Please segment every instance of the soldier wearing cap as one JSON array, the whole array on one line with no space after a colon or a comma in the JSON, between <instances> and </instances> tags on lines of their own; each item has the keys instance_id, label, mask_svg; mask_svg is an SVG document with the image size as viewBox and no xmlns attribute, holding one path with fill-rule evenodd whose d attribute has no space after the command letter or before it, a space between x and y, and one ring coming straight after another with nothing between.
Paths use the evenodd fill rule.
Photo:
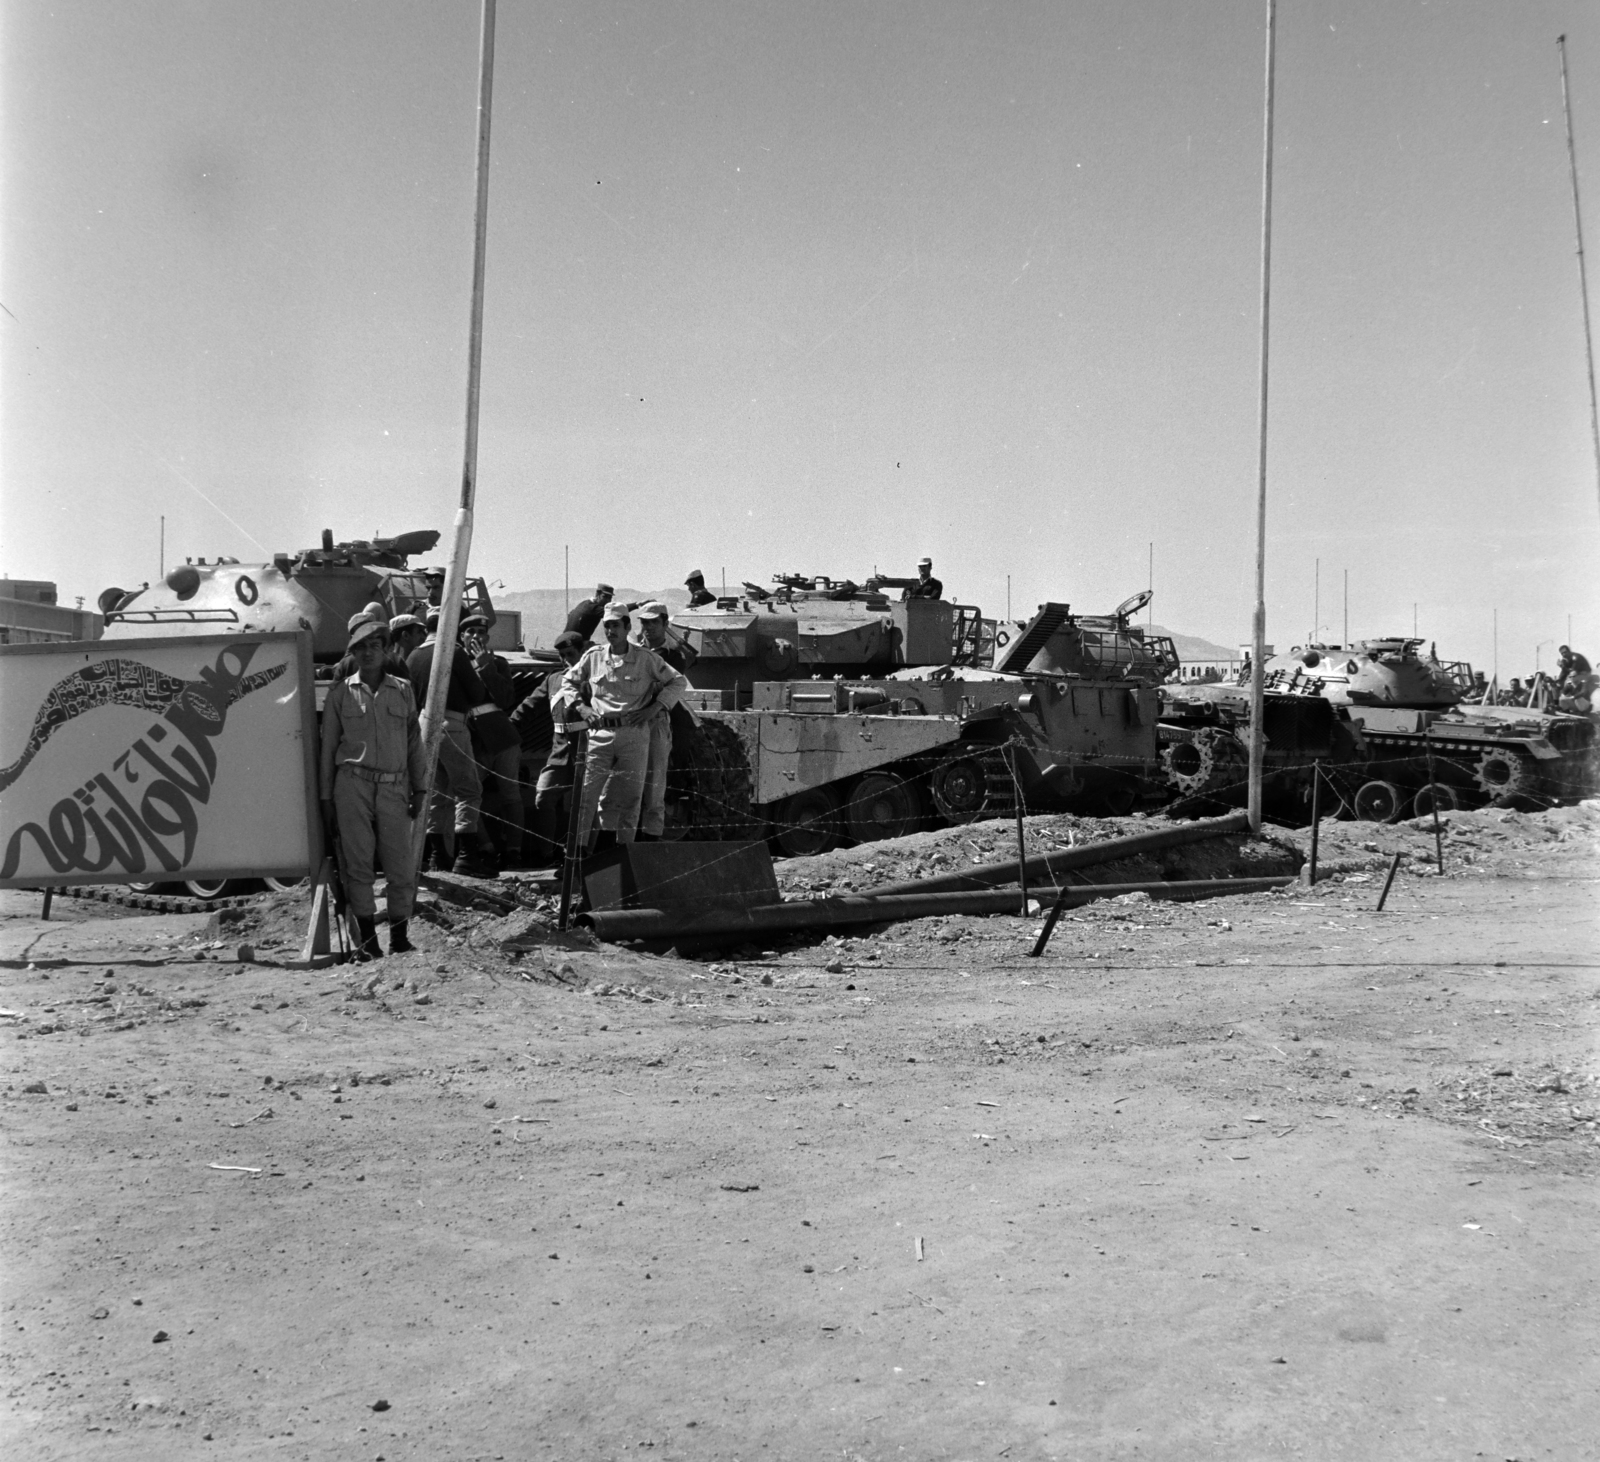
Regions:
<instances>
[{"instance_id":1,"label":"soldier wearing cap","mask_svg":"<svg viewBox=\"0 0 1600 1462\"><path fill-rule=\"evenodd\" d=\"M942 599L943 583L932 575L932 559L924 556L918 563L918 582L906 590L906 599Z\"/></svg>"},{"instance_id":2,"label":"soldier wearing cap","mask_svg":"<svg viewBox=\"0 0 1600 1462\"><path fill-rule=\"evenodd\" d=\"M428 810L428 841L424 862L432 866L483 878L495 874L492 847L483 850L479 828L482 785L467 723L473 707L490 704L488 694L466 654L452 655L444 712L444 731L439 746L435 788ZM440 616L436 609L427 615L427 640L408 657L407 669L418 704L426 707Z\"/></svg>"},{"instance_id":3,"label":"soldier wearing cap","mask_svg":"<svg viewBox=\"0 0 1600 1462\"><path fill-rule=\"evenodd\" d=\"M600 624L606 608L614 597L614 587L606 583L599 583L593 596L579 601L568 614L564 631L579 634L586 644L591 640L596 628Z\"/></svg>"},{"instance_id":4,"label":"soldier wearing cap","mask_svg":"<svg viewBox=\"0 0 1600 1462\"><path fill-rule=\"evenodd\" d=\"M694 734L697 724L692 712L680 702L672 706L668 716L654 718L649 722L650 743L638 838L643 841L657 840L663 835L665 827L665 800L669 762L675 738L685 745ZM654 653L672 668L686 675L699 656L690 645L673 637L669 627L667 606L660 602L649 602L638 609L640 630L633 643Z\"/></svg>"},{"instance_id":5,"label":"soldier wearing cap","mask_svg":"<svg viewBox=\"0 0 1600 1462\"><path fill-rule=\"evenodd\" d=\"M571 729L582 730L582 719L569 710L568 719L558 726L552 716L552 700L565 674L565 669L550 672L515 708L510 717L520 736L520 778L525 830L525 847L535 866L544 866L561 860L573 770ZM553 644L565 667L573 666L588 646L576 632L562 632Z\"/></svg>"},{"instance_id":6,"label":"soldier wearing cap","mask_svg":"<svg viewBox=\"0 0 1600 1462\"><path fill-rule=\"evenodd\" d=\"M424 762L411 683L384 670L389 634L385 619L362 612L350 620L348 650L358 669L331 686L322 719L319 789L323 820L330 844L336 827L340 844L340 871L360 935L358 959L379 957L374 890L375 852L386 873L391 954L413 949L406 932L414 901L415 877L411 855L411 822L421 811L427 795Z\"/></svg>"},{"instance_id":7,"label":"soldier wearing cap","mask_svg":"<svg viewBox=\"0 0 1600 1462\"><path fill-rule=\"evenodd\" d=\"M423 621L414 614L399 614L388 621L390 648L386 663L387 673L409 679L407 661L410 654L424 642L427 632Z\"/></svg>"},{"instance_id":8,"label":"soldier wearing cap","mask_svg":"<svg viewBox=\"0 0 1600 1462\"><path fill-rule=\"evenodd\" d=\"M717 597L706 590L702 572L696 568L686 579L685 584L689 591L688 607L692 609L715 603Z\"/></svg>"},{"instance_id":9,"label":"soldier wearing cap","mask_svg":"<svg viewBox=\"0 0 1600 1462\"><path fill-rule=\"evenodd\" d=\"M479 810L486 841L492 842L502 867L517 867L522 861L523 815L518 779L520 759L520 737L508 714L516 705L517 697L508 662L488 647L489 618L481 613L467 612L460 621L460 653L468 655L485 688L487 700L469 709L468 726L484 794Z\"/></svg>"},{"instance_id":10,"label":"soldier wearing cap","mask_svg":"<svg viewBox=\"0 0 1600 1462\"><path fill-rule=\"evenodd\" d=\"M688 685L683 676L648 648L629 643L630 616L618 605L606 609L602 622L607 644L588 649L566 673L551 701L552 714L560 725L574 708L589 728L582 804L579 810L579 825L585 840L598 812L600 831L597 848L634 840L644 789L650 745L649 722L667 715Z\"/></svg>"}]
</instances>

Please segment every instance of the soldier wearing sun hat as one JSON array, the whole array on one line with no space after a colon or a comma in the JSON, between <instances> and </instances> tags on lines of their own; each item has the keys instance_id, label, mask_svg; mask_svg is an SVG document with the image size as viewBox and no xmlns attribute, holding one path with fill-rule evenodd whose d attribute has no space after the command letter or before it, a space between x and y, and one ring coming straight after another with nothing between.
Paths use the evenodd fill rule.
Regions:
<instances>
[{"instance_id":1,"label":"soldier wearing sun hat","mask_svg":"<svg viewBox=\"0 0 1600 1462\"><path fill-rule=\"evenodd\" d=\"M385 671L390 632L385 620L364 610L349 621L348 653L357 667L354 673L333 683L322 718L319 788L323 820L331 842L336 827L341 846L341 875L360 934L359 959L381 956L376 934L375 853L386 873L391 953L405 953L412 948L406 932L416 893L411 854L411 824L426 802L427 790L414 693L408 680Z\"/></svg>"}]
</instances>

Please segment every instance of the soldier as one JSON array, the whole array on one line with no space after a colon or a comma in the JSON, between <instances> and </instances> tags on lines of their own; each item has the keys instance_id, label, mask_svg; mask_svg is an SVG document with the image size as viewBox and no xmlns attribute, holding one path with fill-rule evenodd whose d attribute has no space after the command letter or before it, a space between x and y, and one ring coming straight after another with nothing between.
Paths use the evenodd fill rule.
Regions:
<instances>
[{"instance_id":1,"label":"soldier","mask_svg":"<svg viewBox=\"0 0 1600 1462\"><path fill-rule=\"evenodd\" d=\"M702 572L697 568L691 572L685 583L689 591L688 607L692 609L715 603L717 597L706 590Z\"/></svg>"},{"instance_id":2,"label":"soldier","mask_svg":"<svg viewBox=\"0 0 1600 1462\"><path fill-rule=\"evenodd\" d=\"M618 605L606 610L601 624L608 643L588 649L566 673L551 701L552 714L558 724L565 722L569 708L575 708L589 729L584 788L578 824L586 840L598 812L600 830L596 850L635 839L648 761L651 719L666 716L687 685L682 675L649 650L629 643L630 616Z\"/></svg>"},{"instance_id":3,"label":"soldier","mask_svg":"<svg viewBox=\"0 0 1600 1462\"><path fill-rule=\"evenodd\" d=\"M480 811L482 788L468 727L469 711L490 701L488 694L466 654L453 655L444 711L444 729L439 748L435 790L428 808L428 842L425 861L429 866L451 869L466 876L491 877L495 874L492 852L481 850ZM408 657L407 668L417 702L425 709L440 616L436 609L427 618L428 639Z\"/></svg>"},{"instance_id":4,"label":"soldier","mask_svg":"<svg viewBox=\"0 0 1600 1462\"><path fill-rule=\"evenodd\" d=\"M415 878L411 855L411 824L424 805L427 791L415 700L410 682L384 671L389 632L382 618L369 618L364 611L349 622L349 650L358 668L354 674L332 684L322 719L319 789L323 822L330 846L336 828L340 843L340 871L361 938L356 957L364 961L382 955L377 939L374 888L374 852L381 860L387 879L386 898L390 927L389 953L405 953L413 948L406 933L414 902Z\"/></svg>"},{"instance_id":5,"label":"soldier","mask_svg":"<svg viewBox=\"0 0 1600 1462\"><path fill-rule=\"evenodd\" d=\"M649 724L650 743L638 837L641 842L659 840L665 831L665 800L669 763L675 738L685 745L696 729L696 721L691 711L680 702L672 706L668 715L652 719ZM661 602L650 602L639 609L640 631L633 643L654 653L680 674L686 674L698 656L691 646L670 636L667 607Z\"/></svg>"},{"instance_id":6,"label":"soldier","mask_svg":"<svg viewBox=\"0 0 1600 1462\"><path fill-rule=\"evenodd\" d=\"M1569 680L1589 676L1592 672L1592 667L1587 657L1563 644L1559 649L1559 671L1556 685L1557 695L1561 693Z\"/></svg>"},{"instance_id":7,"label":"soldier","mask_svg":"<svg viewBox=\"0 0 1600 1462\"><path fill-rule=\"evenodd\" d=\"M562 816L572 781L572 744L566 724L556 727L550 706L565 673L564 669L551 672L513 711L510 719L520 734L520 778L525 821L534 867L561 861L566 821ZM553 644L565 667L574 665L587 647L575 632L562 632Z\"/></svg>"},{"instance_id":8,"label":"soldier","mask_svg":"<svg viewBox=\"0 0 1600 1462\"><path fill-rule=\"evenodd\" d=\"M386 664L389 673L409 680L408 656L424 642L427 632L422 620L411 614L400 614L389 621L390 650Z\"/></svg>"},{"instance_id":9,"label":"soldier","mask_svg":"<svg viewBox=\"0 0 1600 1462\"><path fill-rule=\"evenodd\" d=\"M942 599L942 581L932 576L932 559L924 556L918 563L918 582L907 590L906 595L907 599Z\"/></svg>"},{"instance_id":10,"label":"soldier","mask_svg":"<svg viewBox=\"0 0 1600 1462\"><path fill-rule=\"evenodd\" d=\"M564 627L565 631L578 633L585 643L589 642L615 592L613 586L605 583L599 583L593 596L580 601L569 613Z\"/></svg>"},{"instance_id":11,"label":"soldier","mask_svg":"<svg viewBox=\"0 0 1600 1462\"><path fill-rule=\"evenodd\" d=\"M486 690L486 700L468 710L468 727L483 789L480 817L486 840L494 843L501 867L515 867L522 861L522 810L518 782L520 738L507 713L515 707L517 698L508 663L488 648L489 619L480 613L468 613L460 620L460 653L468 655Z\"/></svg>"}]
</instances>

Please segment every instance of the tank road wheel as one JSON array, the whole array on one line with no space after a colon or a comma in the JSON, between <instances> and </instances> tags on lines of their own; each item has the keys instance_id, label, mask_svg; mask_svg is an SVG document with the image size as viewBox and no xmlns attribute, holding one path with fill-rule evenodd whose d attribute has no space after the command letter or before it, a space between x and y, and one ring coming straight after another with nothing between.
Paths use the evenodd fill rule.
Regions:
<instances>
[{"instance_id":1,"label":"tank road wheel","mask_svg":"<svg viewBox=\"0 0 1600 1462\"><path fill-rule=\"evenodd\" d=\"M1161 751L1160 760L1169 784L1179 796L1188 797L1225 789L1231 784L1240 780L1245 758L1244 749L1232 734L1208 728L1197 732L1192 740L1171 743Z\"/></svg>"},{"instance_id":2,"label":"tank road wheel","mask_svg":"<svg viewBox=\"0 0 1600 1462\"><path fill-rule=\"evenodd\" d=\"M839 803L836 793L829 787L817 787L796 793L778 803L773 818L773 842L779 852L789 856L800 857L823 853L836 845L840 835Z\"/></svg>"},{"instance_id":3,"label":"tank road wheel","mask_svg":"<svg viewBox=\"0 0 1600 1462\"><path fill-rule=\"evenodd\" d=\"M1436 805L1441 814L1458 809L1461 805L1459 794L1454 786L1436 782L1431 787L1426 785L1417 792L1412 804L1412 816L1419 818L1431 817Z\"/></svg>"},{"instance_id":4,"label":"tank road wheel","mask_svg":"<svg viewBox=\"0 0 1600 1462\"><path fill-rule=\"evenodd\" d=\"M965 824L978 820L984 813L988 799L988 776L977 758L964 757L946 763L934 770L930 779L930 787L933 803L939 814L951 824Z\"/></svg>"},{"instance_id":5,"label":"tank road wheel","mask_svg":"<svg viewBox=\"0 0 1600 1462\"><path fill-rule=\"evenodd\" d=\"M732 727L708 717L702 720L695 734L680 746L675 739L673 764L669 771L664 838L670 840L752 840L759 836L758 825L751 806L752 782L742 741Z\"/></svg>"},{"instance_id":6,"label":"tank road wheel","mask_svg":"<svg viewBox=\"0 0 1600 1462\"><path fill-rule=\"evenodd\" d=\"M1353 803L1354 815L1357 820L1379 823L1392 823L1398 819L1406 804L1405 796L1395 784L1387 781L1374 779L1363 784L1356 792Z\"/></svg>"},{"instance_id":7,"label":"tank road wheel","mask_svg":"<svg viewBox=\"0 0 1600 1462\"><path fill-rule=\"evenodd\" d=\"M863 775L855 785L845 809L846 829L857 843L903 836L916 830L921 818L921 804L915 786L894 773L874 772Z\"/></svg>"},{"instance_id":8,"label":"tank road wheel","mask_svg":"<svg viewBox=\"0 0 1600 1462\"><path fill-rule=\"evenodd\" d=\"M193 897L205 900L211 900L222 896L228 885L228 880L189 880L182 885Z\"/></svg>"},{"instance_id":9,"label":"tank road wheel","mask_svg":"<svg viewBox=\"0 0 1600 1462\"><path fill-rule=\"evenodd\" d=\"M1482 753L1474 770L1474 776L1479 787L1492 803L1504 805L1531 791L1533 779L1529 765L1515 752L1506 748L1489 748Z\"/></svg>"}]
</instances>

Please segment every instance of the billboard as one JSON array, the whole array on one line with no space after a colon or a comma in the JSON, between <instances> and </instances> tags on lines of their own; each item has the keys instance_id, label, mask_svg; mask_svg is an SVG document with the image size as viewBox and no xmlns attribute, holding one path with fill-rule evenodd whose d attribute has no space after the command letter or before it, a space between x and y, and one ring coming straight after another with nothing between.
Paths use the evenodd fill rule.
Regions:
<instances>
[{"instance_id":1,"label":"billboard","mask_svg":"<svg viewBox=\"0 0 1600 1462\"><path fill-rule=\"evenodd\" d=\"M310 640L303 632L0 646L0 887L304 875L320 862L320 821L316 801L316 720Z\"/></svg>"}]
</instances>

